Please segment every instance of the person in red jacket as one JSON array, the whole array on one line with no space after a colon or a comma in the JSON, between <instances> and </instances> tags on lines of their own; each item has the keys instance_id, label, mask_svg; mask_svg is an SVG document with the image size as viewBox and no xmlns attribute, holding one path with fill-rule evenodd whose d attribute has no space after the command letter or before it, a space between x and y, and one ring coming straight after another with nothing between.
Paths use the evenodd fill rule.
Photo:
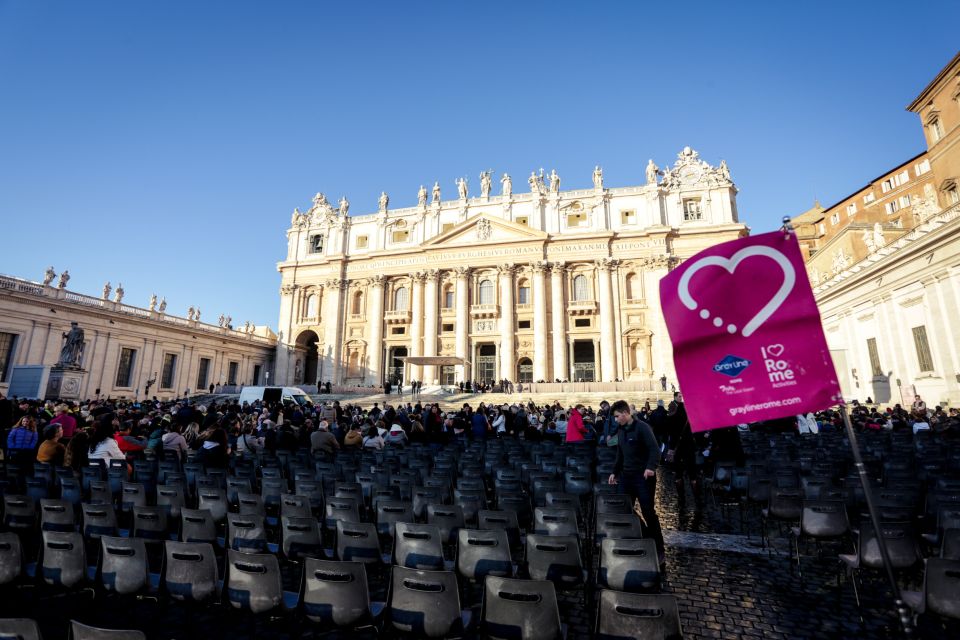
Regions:
<instances>
[{"instance_id":1,"label":"person in red jacket","mask_svg":"<svg viewBox=\"0 0 960 640\"><path fill-rule=\"evenodd\" d=\"M579 442L584 440L587 433L587 430L584 424L581 412L583 408L583 404L578 404L570 413L566 433L566 442Z\"/></svg>"},{"instance_id":2,"label":"person in red jacket","mask_svg":"<svg viewBox=\"0 0 960 640\"><path fill-rule=\"evenodd\" d=\"M143 438L138 438L131 435L133 423L130 419L122 423L119 430L114 436L121 451L127 455L141 452L145 450L147 446L147 440Z\"/></svg>"}]
</instances>

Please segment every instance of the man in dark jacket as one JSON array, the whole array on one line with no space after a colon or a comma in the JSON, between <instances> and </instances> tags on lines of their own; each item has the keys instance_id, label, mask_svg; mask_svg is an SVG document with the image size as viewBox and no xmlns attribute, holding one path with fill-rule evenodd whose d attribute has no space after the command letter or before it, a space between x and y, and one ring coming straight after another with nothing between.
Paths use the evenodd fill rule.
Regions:
<instances>
[{"instance_id":1,"label":"man in dark jacket","mask_svg":"<svg viewBox=\"0 0 960 640\"><path fill-rule=\"evenodd\" d=\"M629 405L623 400L619 400L610 407L619 428L615 469L608 479L608 484L620 484L622 491L639 501L642 515L650 535L655 540L662 565L664 558L664 543L660 523L655 507L656 483L656 471L660 456L660 450L652 429L648 423L632 417Z\"/></svg>"}]
</instances>

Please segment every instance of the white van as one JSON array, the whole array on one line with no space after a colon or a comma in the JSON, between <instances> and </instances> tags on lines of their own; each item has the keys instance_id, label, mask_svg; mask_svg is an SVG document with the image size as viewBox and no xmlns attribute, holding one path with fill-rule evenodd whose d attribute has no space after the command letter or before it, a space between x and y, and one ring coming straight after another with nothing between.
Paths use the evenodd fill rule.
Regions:
<instances>
[{"instance_id":1,"label":"white van","mask_svg":"<svg viewBox=\"0 0 960 640\"><path fill-rule=\"evenodd\" d=\"M256 401L275 402L281 401L285 403L289 402L301 405L306 405L313 404L308 394L300 388L294 387L277 387L255 386L247 386L240 391L239 402L241 405L246 402L251 404Z\"/></svg>"}]
</instances>

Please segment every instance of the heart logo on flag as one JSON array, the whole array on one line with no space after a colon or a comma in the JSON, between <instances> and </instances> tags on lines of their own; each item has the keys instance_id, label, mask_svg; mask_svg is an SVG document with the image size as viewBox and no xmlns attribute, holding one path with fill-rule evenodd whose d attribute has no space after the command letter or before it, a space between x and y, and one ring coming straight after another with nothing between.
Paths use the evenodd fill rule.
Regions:
<instances>
[{"instance_id":1,"label":"heart logo on flag","mask_svg":"<svg viewBox=\"0 0 960 640\"><path fill-rule=\"evenodd\" d=\"M701 269L712 266L724 268L728 273L733 274L739 264L749 257L758 256L768 258L776 262L783 272L783 282L777 291L741 330L743 337L750 337L784 302L792 290L796 281L796 273L788 258L779 251L768 246L756 245L742 249L729 258L714 256L707 256L697 261L685 270L678 285L678 296L685 307L692 311L697 311L698 304L689 291L690 280ZM707 320L714 316L713 324L719 328L724 325L721 318L722 310L701 309L700 314L701 319ZM725 329L730 333L736 333L738 329L735 324L728 324Z\"/></svg>"},{"instance_id":2,"label":"heart logo on flag","mask_svg":"<svg viewBox=\"0 0 960 640\"><path fill-rule=\"evenodd\" d=\"M782 344L773 344L775 345L770 345L766 347L766 352L770 355L774 357L779 357L783 352L784 348Z\"/></svg>"}]
</instances>

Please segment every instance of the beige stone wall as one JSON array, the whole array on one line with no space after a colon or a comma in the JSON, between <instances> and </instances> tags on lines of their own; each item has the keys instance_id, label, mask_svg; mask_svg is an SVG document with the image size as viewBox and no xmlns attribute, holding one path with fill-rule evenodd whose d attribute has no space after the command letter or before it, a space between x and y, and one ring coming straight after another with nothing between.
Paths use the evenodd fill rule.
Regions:
<instances>
[{"instance_id":1,"label":"beige stone wall","mask_svg":"<svg viewBox=\"0 0 960 640\"><path fill-rule=\"evenodd\" d=\"M166 399L183 395L184 391L196 392L201 357L210 359L207 384L227 383L231 362L237 363L237 384L263 383L267 371L272 374L276 340L264 329L257 335L104 300L22 279L2 277L0 281L0 332L15 335L11 365L55 365L63 343L62 334L69 330L73 320L84 330L85 347L81 364L86 372L81 398L93 397L96 389L104 396L133 398L138 391L143 398L146 382L156 374L156 383L150 390L150 396ZM117 386L117 369L123 347L136 350L129 385ZM161 388L164 354L174 354L176 358L171 388ZM0 391L6 392L9 387L9 372L7 380L0 382ZM261 379L256 382L252 377L258 365Z\"/></svg>"}]
</instances>

